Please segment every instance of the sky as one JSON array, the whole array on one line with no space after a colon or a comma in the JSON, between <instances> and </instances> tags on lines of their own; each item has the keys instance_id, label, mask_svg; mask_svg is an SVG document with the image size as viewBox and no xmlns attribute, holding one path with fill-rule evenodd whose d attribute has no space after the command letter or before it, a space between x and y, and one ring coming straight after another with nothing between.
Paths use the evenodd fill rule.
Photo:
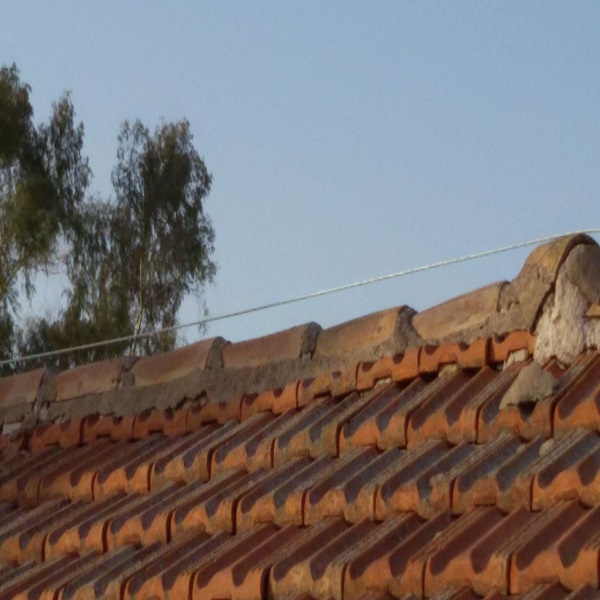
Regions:
<instances>
[{"instance_id":1,"label":"sky","mask_svg":"<svg viewBox=\"0 0 600 600\"><path fill-rule=\"evenodd\" d=\"M214 180L205 207L216 230L217 277L203 295L211 317L433 262L563 232L600 226L600 2L307 2L121 2L59 1L51 3L0 0L0 64L18 64L22 80L31 84L35 121L47 120L53 103L66 90L71 91L78 118L85 124L85 150L95 175L89 191L109 197L120 124L138 118L151 129L162 120L190 120L196 146ZM313 320L326 327L384 308L409 304L418 311L476 287L515 276L531 249L525 249L210 324L203 334L195 327L184 332L188 342L218 334L232 341L249 339ZM29 313L44 311L60 300L60 282L42 282ZM188 300L181 311L180 322L195 321L203 316L198 301Z\"/></svg>"}]
</instances>

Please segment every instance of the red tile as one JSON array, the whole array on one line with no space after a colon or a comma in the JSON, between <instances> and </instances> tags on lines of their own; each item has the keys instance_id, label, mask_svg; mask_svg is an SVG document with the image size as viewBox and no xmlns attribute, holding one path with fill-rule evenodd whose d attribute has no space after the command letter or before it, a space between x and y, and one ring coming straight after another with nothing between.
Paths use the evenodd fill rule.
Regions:
<instances>
[{"instance_id":1,"label":"red tile","mask_svg":"<svg viewBox=\"0 0 600 600\"><path fill-rule=\"evenodd\" d=\"M483 443L496 439L502 432L517 434L525 439L530 440L539 435L549 438L552 434L552 421L555 401L551 398L541 400L533 404L515 405L509 406L500 410L500 402L521 369L530 362L525 361L520 363L514 363L502 371L501 375L497 377L498 386L482 406L479 414L477 442Z\"/></svg>"},{"instance_id":2,"label":"red tile","mask_svg":"<svg viewBox=\"0 0 600 600\"><path fill-rule=\"evenodd\" d=\"M164 410L147 410L136 416L133 431L133 435L134 439L142 439L156 433L162 433L168 436L186 433L186 429L187 409L181 409L174 410L170 409Z\"/></svg>"},{"instance_id":3,"label":"red tile","mask_svg":"<svg viewBox=\"0 0 600 600\"><path fill-rule=\"evenodd\" d=\"M83 510L74 517L66 521L59 526L53 525L44 541L43 550L44 560L63 555L83 554L92 550L100 553L105 551L105 541L106 525L111 518L126 506L130 504L137 496L116 495L87 504Z\"/></svg>"},{"instance_id":4,"label":"red tile","mask_svg":"<svg viewBox=\"0 0 600 600\"><path fill-rule=\"evenodd\" d=\"M400 543L410 537L424 522L414 513L409 513L401 516L386 520L378 527L378 537L377 541L364 547L349 563L344 575L344 598L348 600L360 600L370 593L381 593L385 591L388 583L394 576L390 559L391 554Z\"/></svg>"},{"instance_id":5,"label":"red tile","mask_svg":"<svg viewBox=\"0 0 600 600\"><path fill-rule=\"evenodd\" d=\"M135 419L135 415L118 416L112 415L98 416L100 415L91 415L83 418L82 439L83 444L87 444L99 438L109 438L114 441L127 440L133 439L133 428Z\"/></svg>"},{"instance_id":6,"label":"red tile","mask_svg":"<svg viewBox=\"0 0 600 600\"><path fill-rule=\"evenodd\" d=\"M73 500L91 500L93 480L97 467L110 458L115 446L112 442L105 440L98 440L92 444L78 448L63 449L49 463L44 460L45 468L40 464L39 468L31 472L28 477L22 476L17 481L19 504L34 505L41 501L56 498L69 498ZM46 457L46 451L40 455Z\"/></svg>"},{"instance_id":7,"label":"red tile","mask_svg":"<svg viewBox=\"0 0 600 600\"><path fill-rule=\"evenodd\" d=\"M227 401L217 402L209 401L205 403L197 403L192 405L187 411L186 432L192 432L197 430L204 425L213 422L224 424L233 420L239 422L241 421L241 408L242 396L237 396Z\"/></svg>"},{"instance_id":8,"label":"red tile","mask_svg":"<svg viewBox=\"0 0 600 600\"><path fill-rule=\"evenodd\" d=\"M77 576L72 579L58 594L57 600L121 600L121 588L125 580L137 571L155 555L159 545L155 544L144 548L127 547L101 555Z\"/></svg>"},{"instance_id":9,"label":"red tile","mask_svg":"<svg viewBox=\"0 0 600 600\"><path fill-rule=\"evenodd\" d=\"M119 503L118 510L104 519L104 537L106 549L112 550L124 546L135 544L147 545L157 542L165 543L168 539L168 519L172 508L171 503L180 486L174 486L164 489L159 492L142 496L135 494L127 495L128 502Z\"/></svg>"},{"instance_id":10,"label":"red tile","mask_svg":"<svg viewBox=\"0 0 600 600\"><path fill-rule=\"evenodd\" d=\"M558 554L560 561L560 569L559 573L561 582L569 589L575 589L584 582L598 589L600 584L598 570L600 554L600 507L596 506L593 510L587 510L585 515L572 527L562 535L551 552Z\"/></svg>"},{"instance_id":11,"label":"red tile","mask_svg":"<svg viewBox=\"0 0 600 600\"><path fill-rule=\"evenodd\" d=\"M80 559L73 557L62 557L60 558L37 565L13 580L2 589L3 598L14 600L16 599L29 600L40 599L45 590L53 591L56 583L61 581L63 577L74 569ZM88 563L96 557L91 553L86 560Z\"/></svg>"},{"instance_id":12,"label":"red tile","mask_svg":"<svg viewBox=\"0 0 600 600\"><path fill-rule=\"evenodd\" d=\"M244 469L252 471L261 468L269 468L273 466L273 446L277 438L285 429L296 411L291 411L275 417L270 413L259 413L245 421L238 427L236 432L213 453L211 464L211 474L221 473L230 469Z\"/></svg>"},{"instance_id":13,"label":"red tile","mask_svg":"<svg viewBox=\"0 0 600 600\"><path fill-rule=\"evenodd\" d=\"M312 378L304 379L298 383L297 394L297 403L298 407L304 407L318 399L325 396L337 398L348 394L356 389L356 369L352 366L343 371L337 371L324 373Z\"/></svg>"},{"instance_id":14,"label":"red tile","mask_svg":"<svg viewBox=\"0 0 600 600\"><path fill-rule=\"evenodd\" d=\"M315 458L326 454L337 456L339 452L339 440L341 431L344 425L356 415L369 401L370 395L361 396L355 393L336 401L336 400L324 398L315 402L308 407L299 411L291 420L286 430L279 435L273 448L274 456L274 464L280 464L293 457L307 455Z\"/></svg>"},{"instance_id":15,"label":"red tile","mask_svg":"<svg viewBox=\"0 0 600 600\"><path fill-rule=\"evenodd\" d=\"M123 366L126 359L118 358L78 367L59 373L56 377L56 401L60 402L92 394L97 394L115 390L120 382Z\"/></svg>"},{"instance_id":16,"label":"red tile","mask_svg":"<svg viewBox=\"0 0 600 600\"><path fill-rule=\"evenodd\" d=\"M358 600L365 591L386 589L396 597L406 597L412 593L420 599L423 595L423 585L426 554L422 552L432 540L437 539L452 522L449 513L442 513L425 522L420 519L412 512L384 522L379 527L380 534L374 542L365 546L349 563L344 578L345 597L351 600Z\"/></svg>"},{"instance_id":17,"label":"red tile","mask_svg":"<svg viewBox=\"0 0 600 600\"><path fill-rule=\"evenodd\" d=\"M363 391L372 389L379 381L389 379L395 382L404 382L416 378L419 374L419 360L420 348L415 348L406 351L406 353L385 357L375 362L364 362L360 363L357 370L356 387L357 391Z\"/></svg>"},{"instance_id":18,"label":"red tile","mask_svg":"<svg viewBox=\"0 0 600 600\"><path fill-rule=\"evenodd\" d=\"M261 525L237 536L234 543L209 561L204 561L195 571L192 582L191 593L192 600L208 598L261 598L264 590L264 582L277 556L286 551L285 546L300 534L300 530L294 527L279 530L272 525Z\"/></svg>"},{"instance_id":19,"label":"red tile","mask_svg":"<svg viewBox=\"0 0 600 600\"><path fill-rule=\"evenodd\" d=\"M424 586L425 595L429 597L446 589L467 586L482 595L498 590L503 593L509 593L509 566L517 537L536 517L524 509L519 509L504 516L496 508L480 508L459 518L438 538L432 544L425 569Z\"/></svg>"},{"instance_id":20,"label":"red tile","mask_svg":"<svg viewBox=\"0 0 600 600\"><path fill-rule=\"evenodd\" d=\"M590 513L578 503L559 503L537 514L529 527L522 531L514 542L515 550L511 558L510 569L510 593L521 593L528 590L536 584L557 581L565 569L556 546L572 528L576 527ZM590 579L598 577L598 552L596 547L594 560L591 571L583 565L589 566L589 561L583 560L577 567L577 585L591 583ZM564 557L567 563L577 563L582 545L590 539L586 534L582 536L580 529L578 538L571 536L571 543L566 545ZM587 522L587 531L597 536L600 523L596 514L594 519Z\"/></svg>"},{"instance_id":21,"label":"red tile","mask_svg":"<svg viewBox=\"0 0 600 600\"><path fill-rule=\"evenodd\" d=\"M2 593L17 582L28 578L32 573L37 564L33 561L30 561L21 565L6 565L1 568L0 573L0 593Z\"/></svg>"},{"instance_id":22,"label":"red tile","mask_svg":"<svg viewBox=\"0 0 600 600\"><path fill-rule=\"evenodd\" d=\"M493 336L490 340L488 356L490 363L495 364L502 363L506 361L512 353L523 349L527 350L530 356L534 354L536 338L533 333L522 331L514 331L504 336Z\"/></svg>"},{"instance_id":23,"label":"red tile","mask_svg":"<svg viewBox=\"0 0 600 600\"><path fill-rule=\"evenodd\" d=\"M306 495L304 511L304 523L308 525L318 522L329 517L343 517L348 521L355 521L372 516L358 514L357 500L362 488L368 484L371 478L375 476L387 466L386 461L378 461L379 456L374 447L356 450L335 461L323 474L321 478L309 490ZM374 503L374 490L368 502L363 502L369 509Z\"/></svg>"},{"instance_id":24,"label":"red tile","mask_svg":"<svg viewBox=\"0 0 600 600\"><path fill-rule=\"evenodd\" d=\"M293 550L283 562L287 571L284 576L277 579L273 576L271 580L274 588L282 595L287 592L307 592L318 598L327 598L342 599L345 571L348 563L379 538L380 534L379 527L371 521L362 521L349 527L341 528L336 532L332 527L326 529L331 535L319 544L313 535L304 535ZM277 570L278 564L273 569L274 575Z\"/></svg>"},{"instance_id":25,"label":"red tile","mask_svg":"<svg viewBox=\"0 0 600 600\"><path fill-rule=\"evenodd\" d=\"M58 445L63 448L75 447L81 443L82 439L82 419L76 419L57 424L40 425L34 428L29 437L28 447L33 452L38 452L48 446Z\"/></svg>"},{"instance_id":26,"label":"red tile","mask_svg":"<svg viewBox=\"0 0 600 600\"><path fill-rule=\"evenodd\" d=\"M35 479L31 481L31 488L28 483L21 497L29 504L34 503L38 500L46 500L61 497L76 500L90 501L93 497L94 489L94 481L99 470L119 456L121 452L127 452L130 442L112 442L102 439L81 448L65 450L65 454L57 464L46 472L39 474L39 484Z\"/></svg>"},{"instance_id":27,"label":"red tile","mask_svg":"<svg viewBox=\"0 0 600 600\"><path fill-rule=\"evenodd\" d=\"M302 525L304 521L304 514L307 491L329 473L334 471L337 467L337 461L331 457L325 456L313 461L307 458L294 460L277 467L263 481L242 497L238 505L236 526L238 530L245 530L260 522L271 521L280 526L292 524ZM282 482L278 481L282 473L287 473L287 478Z\"/></svg>"},{"instance_id":28,"label":"red tile","mask_svg":"<svg viewBox=\"0 0 600 600\"><path fill-rule=\"evenodd\" d=\"M299 492L295 486L302 486L302 496L304 496L304 486L315 470L315 464L308 456L290 462L272 470L262 481L242 496L237 505L235 528L237 532L249 529L260 523L275 523L280 526L292 524L303 525L303 507L302 500L296 503L292 502L292 497ZM329 463L333 462L330 458Z\"/></svg>"},{"instance_id":29,"label":"red tile","mask_svg":"<svg viewBox=\"0 0 600 600\"><path fill-rule=\"evenodd\" d=\"M250 394L242 396L241 411L241 419L244 420L257 413L270 410L275 414L280 414L297 407L297 394L298 382L294 382L283 387L257 394Z\"/></svg>"},{"instance_id":30,"label":"red tile","mask_svg":"<svg viewBox=\"0 0 600 600\"><path fill-rule=\"evenodd\" d=\"M11 376L0 379L0 407L3 408L26 404L31 404L35 401L36 395L46 370L45 368L41 368L25 373Z\"/></svg>"},{"instance_id":31,"label":"red tile","mask_svg":"<svg viewBox=\"0 0 600 600\"><path fill-rule=\"evenodd\" d=\"M100 498L119 492L132 492L147 493L149 489L149 472L153 463L162 452L167 452L170 448L172 439L156 434L140 441L123 443L119 452L114 452L110 459L105 461L97 469L93 478L92 491L94 498Z\"/></svg>"},{"instance_id":32,"label":"red tile","mask_svg":"<svg viewBox=\"0 0 600 600\"><path fill-rule=\"evenodd\" d=\"M600 590L593 588L588 585L580 587L567 596L566 595L567 600L600 600Z\"/></svg>"},{"instance_id":33,"label":"red tile","mask_svg":"<svg viewBox=\"0 0 600 600\"><path fill-rule=\"evenodd\" d=\"M233 532L235 528L235 519L238 504L244 496L262 483L271 472L259 470L252 473L231 472L214 478L208 483L198 489L198 493L192 497L183 499L172 506L172 515L169 521L169 530L172 537L179 536L191 531L204 530L210 533L223 532Z\"/></svg>"},{"instance_id":34,"label":"red tile","mask_svg":"<svg viewBox=\"0 0 600 600\"><path fill-rule=\"evenodd\" d=\"M572 366L565 376L566 382L562 384L563 389L554 414L554 427L557 432L572 429L577 427L598 429L600 424L600 354L594 353L582 364Z\"/></svg>"},{"instance_id":35,"label":"red tile","mask_svg":"<svg viewBox=\"0 0 600 600\"><path fill-rule=\"evenodd\" d=\"M225 368L238 368L257 367L264 364L287 360L298 360L307 352L311 351L314 346L314 337L320 327L312 322L307 324L299 326L258 338L226 345L222 351L223 364Z\"/></svg>"},{"instance_id":36,"label":"red tile","mask_svg":"<svg viewBox=\"0 0 600 600\"><path fill-rule=\"evenodd\" d=\"M316 589L319 583L325 583L323 579L324 571L327 567L327 561L323 555L319 556L322 551L334 560L336 551L341 536L348 531L348 525L339 519L329 519L312 527L305 529L297 539L295 544L284 554L279 556L270 573L269 580L269 589L274 597L292 597L304 594L320 597L332 597L331 593L318 593Z\"/></svg>"},{"instance_id":37,"label":"red tile","mask_svg":"<svg viewBox=\"0 0 600 600\"><path fill-rule=\"evenodd\" d=\"M403 308L396 307L363 316L323 330L319 334L314 358L343 356L341 355L356 353L358 349L365 350L370 348L392 346L397 337L397 333L402 317Z\"/></svg>"},{"instance_id":38,"label":"red tile","mask_svg":"<svg viewBox=\"0 0 600 600\"><path fill-rule=\"evenodd\" d=\"M131 370L135 377L135 386L141 387L169 382L186 376L195 371L205 369L211 351L223 342L218 338L211 338L164 353L154 356L144 357L137 360Z\"/></svg>"},{"instance_id":39,"label":"red tile","mask_svg":"<svg viewBox=\"0 0 600 600\"><path fill-rule=\"evenodd\" d=\"M399 460L388 468L381 476L375 498L375 515L380 521L399 512L412 511L427 517L440 510L450 510L453 469L472 456L475 450L473 446L466 444L450 448L443 442L431 440L412 450L402 451ZM447 477L449 471L451 476Z\"/></svg>"},{"instance_id":40,"label":"red tile","mask_svg":"<svg viewBox=\"0 0 600 600\"><path fill-rule=\"evenodd\" d=\"M566 436L547 442L548 449L537 465L537 472L533 481L532 492L532 506L533 510L539 510L559 500L578 499L589 505L597 505L600 501L600 438L596 433L583 430L576 430Z\"/></svg>"},{"instance_id":41,"label":"red tile","mask_svg":"<svg viewBox=\"0 0 600 600\"><path fill-rule=\"evenodd\" d=\"M454 364L460 369L480 368L486 365L487 358L488 338L482 338L474 341L470 344L466 344L461 342L455 342L445 343L438 346L426 346L422 348L419 357L419 373L424 374L438 373L443 365Z\"/></svg>"},{"instance_id":42,"label":"red tile","mask_svg":"<svg viewBox=\"0 0 600 600\"><path fill-rule=\"evenodd\" d=\"M441 376L445 383L440 383L435 393L429 395L412 413L408 421L407 434L407 446L412 446L430 438L444 438L454 443L465 441L474 442L477 438L477 422L478 412L488 395L488 389L492 387L498 372L488 367L484 367L474 374L470 371L462 370L453 375L447 376Z\"/></svg>"},{"instance_id":43,"label":"red tile","mask_svg":"<svg viewBox=\"0 0 600 600\"><path fill-rule=\"evenodd\" d=\"M55 524L58 526L63 520L68 519L70 515L76 515L81 508L79 504L68 504L63 501L56 503L47 503L30 510L20 510L3 518L0 524L0 559L4 561L12 561L22 563L32 560L40 561L42 557L42 548L48 528Z\"/></svg>"},{"instance_id":44,"label":"red tile","mask_svg":"<svg viewBox=\"0 0 600 600\"><path fill-rule=\"evenodd\" d=\"M478 506L491 505L501 506L505 510L509 510L522 504L528 508L531 506L531 476L523 487L527 491L521 502L514 502L510 492L514 480L521 472L538 459L539 449L543 441L540 437L536 442L526 445L517 437L506 434L502 434L496 441L482 445L481 451L476 454L473 461L469 464L457 475L452 488L452 513L461 514L469 511Z\"/></svg>"},{"instance_id":45,"label":"red tile","mask_svg":"<svg viewBox=\"0 0 600 600\"><path fill-rule=\"evenodd\" d=\"M175 482L192 482L197 480L206 481L210 478L210 467L213 454L217 448L231 438L237 431L237 422L230 421L226 424L219 427L212 423L204 426L192 433L177 439L170 439L167 447L164 452L157 456L151 467L149 474L150 488L155 490Z\"/></svg>"},{"instance_id":46,"label":"red tile","mask_svg":"<svg viewBox=\"0 0 600 600\"><path fill-rule=\"evenodd\" d=\"M409 384L393 383L373 390L369 395L369 402L343 426L340 437L340 452L346 452L353 448L375 445L381 449L402 446L406 446L406 426L408 418L421 401L422 397L427 385L423 379L419 378Z\"/></svg>"},{"instance_id":47,"label":"red tile","mask_svg":"<svg viewBox=\"0 0 600 600\"><path fill-rule=\"evenodd\" d=\"M190 556L197 556L211 539L217 539L218 535L211 538L204 533L197 534L180 539L168 544L155 545L153 552L147 555L138 563L137 567L133 565L133 572L126 573L123 578L121 597L125 599L164 598L171 592L171 597L189 597L189 575L186 582L188 594L183 594L181 589L174 588L172 578L168 578L163 584L163 577L178 565L184 568Z\"/></svg>"},{"instance_id":48,"label":"red tile","mask_svg":"<svg viewBox=\"0 0 600 600\"><path fill-rule=\"evenodd\" d=\"M40 453L33 455L29 454L15 457L0 475L0 501L7 502L14 502L25 487L28 482L37 475L36 480L39 480L39 474L52 465L54 465L57 459L65 455L65 451L57 448L49 448ZM37 486L35 489L35 496L37 499Z\"/></svg>"}]
</instances>

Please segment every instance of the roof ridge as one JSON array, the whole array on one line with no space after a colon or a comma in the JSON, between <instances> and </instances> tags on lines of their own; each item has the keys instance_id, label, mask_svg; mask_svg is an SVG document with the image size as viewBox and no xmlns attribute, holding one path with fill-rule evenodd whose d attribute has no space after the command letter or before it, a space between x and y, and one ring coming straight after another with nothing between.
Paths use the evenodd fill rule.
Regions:
<instances>
[{"instance_id":1,"label":"roof ridge","mask_svg":"<svg viewBox=\"0 0 600 600\"><path fill-rule=\"evenodd\" d=\"M269 398L260 401L275 407L278 389L284 390L287 400L301 393L306 397L327 393L336 395L353 390L369 390L381 379L404 380L426 373L437 374L446 364L456 364L460 369L502 363L518 349L546 360L550 351L556 355L556 336L548 332L549 312L565 305L554 292L575 286L585 299L584 314L576 317L587 322L597 321L584 316L600 302L600 249L593 239L585 235L571 235L540 246L531 253L517 277L510 282L499 282L467 293L421 312L402 306L380 311L325 329L313 322L250 340L232 343L216 336L160 355L140 358L126 357L94 363L57 373L43 367L23 374L0 379L0 419L5 434L30 429L37 424L63 421L93 414L138 414L144 410L184 407L204 396L217 405L251 394L273 393ZM600 341L600 326L583 335L585 343ZM534 343L536 331L541 327L542 350ZM299 382L296 390L286 387Z\"/></svg>"}]
</instances>

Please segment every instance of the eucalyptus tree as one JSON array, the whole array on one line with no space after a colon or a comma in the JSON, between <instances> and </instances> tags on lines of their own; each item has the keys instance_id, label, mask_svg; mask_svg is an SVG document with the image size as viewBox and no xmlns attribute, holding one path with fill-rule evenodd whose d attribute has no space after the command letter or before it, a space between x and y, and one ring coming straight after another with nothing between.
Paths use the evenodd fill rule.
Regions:
<instances>
[{"instance_id":1,"label":"eucalyptus tree","mask_svg":"<svg viewBox=\"0 0 600 600\"><path fill-rule=\"evenodd\" d=\"M137 121L123 123L118 140L116 163L112 175L113 194L107 199L87 193L92 173L83 152L84 125L75 123L75 109L67 93L54 104L49 122L34 126L29 85L22 83L16 65L0 69L0 356L37 352L96 342L106 338L126 336L176 325L178 312L185 297L191 293L201 300L205 284L213 281L217 269L213 260L215 233L204 205L213 181L194 145L189 121L162 122L152 130ZM54 270L66 275L68 284L52 315L19 322L20 299L33 295L35 275ZM174 332L63 356L50 363L63 368L82 362L126 354L146 354L173 348L179 340Z\"/></svg>"}]
</instances>

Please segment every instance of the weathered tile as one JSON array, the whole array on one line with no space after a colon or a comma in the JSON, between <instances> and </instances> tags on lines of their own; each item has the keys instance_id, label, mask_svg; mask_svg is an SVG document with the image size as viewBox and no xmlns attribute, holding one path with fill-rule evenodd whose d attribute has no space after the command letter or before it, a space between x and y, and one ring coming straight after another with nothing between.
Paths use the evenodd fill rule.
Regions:
<instances>
[{"instance_id":1,"label":"weathered tile","mask_svg":"<svg viewBox=\"0 0 600 600\"><path fill-rule=\"evenodd\" d=\"M258 598L262 597L265 579L277 557L286 552L286 546L302 533L297 527L289 527L279 530L272 525L264 524L236 536L235 543L209 561L205 561L194 573L191 589L191 600L197 600L209 597L216 598L237 598L241 600Z\"/></svg>"},{"instance_id":2,"label":"weathered tile","mask_svg":"<svg viewBox=\"0 0 600 600\"><path fill-rule=\"evenodd\" d=\"M50 527L54 521L54 514L61 514L64 518L65 510L67 514L72 509L70 504L63 500L44 504L28 510L21 509L3 516L0 522L0 561L24 562L31 560L41 560L43 539L47 532L46 528Z\"/></svg>"},{"instance_id":3,"label":"weathered tile","mask_svg":"<svg viewBox=\"0 0 600 600\"><path fill-rule=\"evenodd\" d=\"M431 440L416 448L403 451L400 459L383 474L375 498L375 515L377 519L383 519L399 512L414 511L423 516L429 516L439 510L450 510L451 479L445 479L445 474L473 455L475 449L473 445L465 444L450 448L442 441Z\"/></svg>"},{"instance_id":4,"label":"weathered tile","mask_svg":"<svg viewBox=\"0 0 600 600\"><path fill-rule=\"evenodd\" d=\"M105 551L105 526L113 516L117 514L124 507L129 505L137 496L118 494L85 505L84 509L75 516L59 525L53 523L44 541L43 548L43 555L45 560L62 555L82 554L91 550L101 553Z\"/></svg>"},{"instance_id":5,"label":"weathered tile","mask_svg":"<svg viewBox=\"0 0 600 600\"><path fill-rule=\"evenodd\" d=\"M158 598L189 598L189 594L191 574L187 571L190 563L200 559L203 551L210 555L210 551L223 542L223 536L208 536L204 531L191 536L186 536L167 544L154 545L154 551L133 567L132 571L124 574L122 586L121 598L131 600ZM106 582L110 586L110 579Z\"/></svg>"},{"instance_id":6,"label":"weathered tile","mask_svg":"<svg viewBox=\"0 0 600 600\"><path fill-rule=\"evenodd\" d=\"M223 365L227 368L255 367L269 363L275 363L279 361L299 359L306 353L314 350L314 339L320 328L316 323L309 323L262 337L226 345L222 351Z\"/></svg>"},{"instance_id":7,"label":"weathered tile","mask_svg":"<svg viewBox=\"0 0 600 600\"><path fill-rule=\"evenodd\" d=\"M174 410L169 408L164 410L147 410L137 415L134 422L133 435L134 439L142 439L157 433L161 433L168 436L186 433L187 409L178 409Z\"/></svg>"},{"instance_id":8,"label":"weathered tile","mask_svg":"<svg viewBox=\"0 0 600 600\"><path fill-rule=\"evenodd\" d=\"M477 506L490 505L502 506L503 510L510 510L520 504L512 501L514 497L510 493L512 483L519 475L521 471L538 459L539 453L543 440L539 438L528 445L522 442L518 437L508 434L502 434L498 439L482 446L482 450L474 456L474 460L463 469L456 477L452 490L452 513L457 514L467 512ZM530 484L525 495L521 500L526 507L531 507ZM530 477L527 481L532 482Z\"/></svg>"},{"instance_id":9,"label":"weathered tile","mask_svg":"<svg viewBox=\"0 0 600 600\"><path fill-rule=\"evenodd\" d=\"M503 363L508 359L511 354L520 350L526 350L530 356L534 355L536 336L528 331L518 330L509 333L504 336L492 336L489 343L488 356L490 363L495 364Z\"/></svg>"},{"instance_id":10,"label":"weathered tile","mask_svg":"<svg viewBox=\"0 0 600 600\"><path fill-rule=\"evenodd\" d=\"M345 452L352 448L364 446L376 445L382 449L398 446L406 446L406 425L409 417L420 401L420 394L427 388L424 379L419 378L410 383L393 383L386 386L382 386L372 391L368 403L343 426L340 437L340 452Z\"/></svg>"},{"instance_id":11,"label":"weathered tile","mask_svg":"<svg viewBox=\"0 0 600 600\"><path fill-rule=\"evenodd\" d=\"M442 385L413 411L408 421L407 434L407 446L412 446L430 438L444 438L454 443L465 441L474 442L477 438L477 409L481 407L487 397L487 388L492 385L497 376L498 372L488 367L483 367L474 374L469 371L462 370L451 376L443 378L446 385ZM471 408L470 412L466 412L467 408Z\"/></svg>"},{"instance_id":12,"label":"weathered tile","mask_svg":"<svg viewBox=\"0 0 600 600\"><path fill-rule=\"evenodd\" d=\"M98 415L92 415L88 416L83 419L82 435L82 443L87 444L99 438L109 438L114 441L127 440L133 439L133 428L135 420L135 415L132 414L123 416L107 415L102 416Z\"/></svg>"},{"instance_id":13,"label":"weathered tile","mask_svg":"<svg viewBox=\"0 0 600 600\"><path fill-rule=\"evenodd\" d=\"M139 358L131 368L136 386L141 387L169 382L184 377L197 370L205 369L210 352L223 341L218 338L211 338L154 356Z\"/></svg>"},{"instance_id":14,"label":"weathered tile","mask_svg":"<svg viewBox=\"0 0 600 600\"><path fill-rule=\"evenodd\" d=\"M138 570L154 555L159 547L158 543L138 549L131 546L108 552L101 555L82 572L68 583L59 593L57 600L121 600L121 588L125 580Z\"/></svg>"},{"instance_id":15,"label":"weathered tile","mask_svg":"<svg viewBox=\"0 0 600 600\"><path fill-rule=\"evenodd\" d=\"M554 428L558 432L576 428L600 429L600 409L598 404L600 393L600 354L594 353L585 361L571 367L567 373L570 378L569 384L564 386L564 390L556 406L554 417Z\"/></svg>"},{"instance_id":16,"label":"weathered tile","mask_svg":"<svg viewBox=\"0 0 600 600\"><path fill-rule=\"evenodd\" d=\"M158 456L151 466L149 474L150 487L155 490L175 482L192 482L198 480L207 481L210 477L210 467L213 454L217 448L231 438L237 431L237 422L230 421L226 424L218 427L213 423L202 426L194 432L175 440L170 439L168 448Z\"/></svg>"},{"instance_id":17,"label":"weathered tile","mask_svg":"<svg viewBox=\"0 0 600 600\"><path fill-rule=\"evenodd\" d=\"M197 430L203 425L214 422L224 424L230 421L241 422L241 408L242 396L237 396L225 401L217 402L210 400L193 404L187 411L186 428L186 432L192 432Z\"/></svg>"},{"instance_id":18,"label":"weathered tile","mask_svg":"<svg viewBox=\"0 0 600 600\"><path fill-rule=\"evenodd\" d=\"M236 531L243 531L251 528L260 523L275 523L280 526L290 524L303 525L303 505L302 501L295 503L290 502L291 496L299 491L291 486L296 482L298 486L302 486L302 495L311 472L315 470L313 461L306 457L289 462L274 469L259 483L241 497L237 505L236 522Z\"/></svg>"},{"instance_id":19,"label":"weathered tile","mask_svg":"<svg viewBox=\"0 0 600 600\"><path fill-rule=\"evenodd\" d=\"M520 593L528 590L536 584L557 581L564 570L561 554L557 551L557 544L572 527L576 527L590 512L576 502L556 504L539 513L534 513L535 517L527 528L524 528L514 540L514 549L510 564L510 590L511 594ZM576 563L582 545L589 540L587 535L579 535L579 539L570 537L571 543L566 545L563 555L567 564ZM590 583L589 578L597 578L598 555L596 546L596 561L591 571L579 565L578 584ZM589 533L598 535L600 523L596 514L592 521L588 521ZM589 565L588 556L582 562Z\"/></svg>"},{"instance_id":20,"label":"weathered tile","mask_svg":"<svg viewBox=\"0 0 600 600\"><path fill-rule=\"evenodd\" d=\"M344 517L348 521L356 521L371 515L360 515L356 505L359 493L363 487L368 484L371 476L375 476L387 466L386 461L377 461L379 454L374 448L365 448L356 450L335 461L319 480L308 491L305 496L304 523L308 525L318 522L328 517ZM372 494L371 504L375 503Z\"/></svg>"},{"instance_id":21,"label":"weathered tile","mask_svg":"<svg viewBox=\"0 0 600 600\"><path fill-rule=\"evenodd\" d=\"M85 365L60 372L56 377L56 401L59 402L93 394L115 390L120 383L123 367L126 359L118 358Z\"/></svg>"},{"instance_id":22,"label":"weathered tile","mask_svg":"<svg viewBox=\"0 0 600 600\"><path fill-rule=\"evenodd\" d=\"M261 469L251 473L230 472L214 478L199 489L197 495L174 506L169 523L171 537L192 530L204 529L210 533L226 531L232 533L235 529L235 519L238 503L243 496L262 483L271 472Z\"/></svg>"},{"instance_id":23,"label":"weathered tile","mask_svg":"<svg viewBox=\"0 0 600 600\"><path fill-rule=\"evenodd\" d=\"M106 440L99 440L89 445L79 448L65 449L47 469L39 469L37 473L26 481L19 493L19 502L31 505L43 500L62 497L74 500L83 500L88 501L93 498L93 480L99 468L121 451L127 447L128 442L113 442Z\"/></svg>"},{"instance_id":24,"label":"weathered tile","mask_svg":"<svg viewBox=\"0 0 600 600\"><path fill-rule=\"evenodd\" d=\"M443 343L438 346L423 346L419 355L419 373L423 374L430 373L438 373L444 365L455 365L460 369L467 369L480 368L486 365L487 358L488 342L488 338L481 338L474 341L470 344L459 342L451 342Z\"/></svg>"},{"instance_id":25,"label":"weathered tile","mask_svg":"<svg viewBox=\"0 0 600 600\"><path fill-rule=\"evenodd\" d=\"M272 465L271 447L283 423L289 418L284 415L276 417L269 413L259 413L242 422L231 437L216 449L212 456L211 465L211 474L221 473L229 469L244 469L265 467Z\"/></svg>"},{"instance_id":26,"label":"weathered tile","mask_svg":"<svg viewBox=\"0 0 600 600\"><path fill-rule=\"evenodd\" d=\"M314 458L328 454L336 457L339 453L339 437L343 426L369 402L369 395L360 396L354 393L339 400L325 398L314 402L309 407L298 412L290 421L288 426L278 437L273 448L274 458L274 464L280 464L293 457L298 456L308 455Z\"/></svg>"},{"instance_id":27,"label":"weathered tile","mask_svg":"<svg viewBox=\"0 0 600 600\"><path fill-rule=\"evenodd\" d=\"M0 379L0 408L2 408L24 404L31 404L35 401L36 395L45 373L46 368L40 368L24 373L5 377Z\"/></svg>"},{"instance_id":28,"label":"weathered tile","mask_svg":"<svg viewBox=\"0 0 600 600\"><path fill-rule=\"evenodd\" d=\"M516 537L536 518L533 514L522 508L503 516L496 508L479 508L457 519L433 544L425 568L424 587L425 595L430 596L449 588L467 586L482 595L497 590L508 594L510 581L508 572Z\"/></svg>"},{"instance_id":29,"label":"weathered tile","mask_svg":"<svg viewBox=\"0 0 600 600\"><path fill-rule=\"evenodd\" d=\"M576 430L566 436L546 442L543 457L537 465L538 469L533 481L532 492L532 509L539 510L558 500L578 499L588 505L597 505L600 501L600 437L594 432L583 430Z\"/></svg>"}]
</instances>

